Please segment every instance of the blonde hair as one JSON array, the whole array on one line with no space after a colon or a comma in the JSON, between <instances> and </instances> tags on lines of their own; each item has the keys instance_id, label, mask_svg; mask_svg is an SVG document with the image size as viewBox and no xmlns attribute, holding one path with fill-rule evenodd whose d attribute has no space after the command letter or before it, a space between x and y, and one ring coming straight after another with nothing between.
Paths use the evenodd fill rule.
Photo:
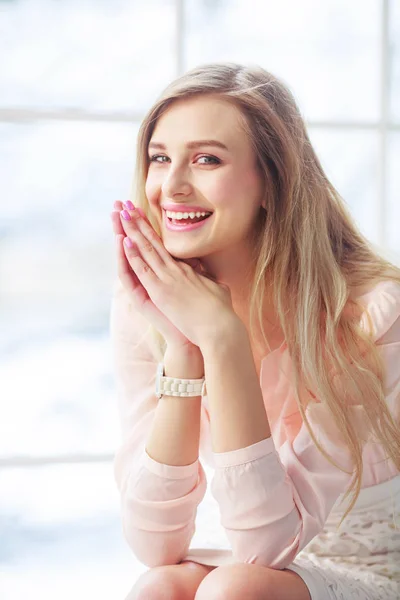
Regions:
<instances>
[{"instance_id":1,"label":"blonde hair","mask_svg":"<svg viewBox=\"0 0 400 600\"><path fill-rule=\"evenodd\" d=\"M363 470L362 455L362 441L357 433L357 425L351 417L351 407L358 404L364 408L367 423L388 456L400 471L400 432L385 402L384 387L384 366L372 335L373 327L369 333L360 326L360 318L365 309L355 298L354 290L369 287L384 280L400 282L400 269L382 256L358 230L340 195L327 178L311 144L300 112L290 91L277 77L257 66L244 66L232 63L216 63L196 67L171 83L146 115L140 127L137 143L137 156L132 193L133 202L143 209L156 231L160 234L157 223L152 216L145 193L145 184L148 167L148 145L158 119L174 101L204 94L213 94L235 104L243 116L244 125L258 161L258 167L265 183L265 210L260 210L254 240L254 256L255 272L251 287L249 307L250 335L253 341L258 326L265 343L269 346L263 326L262 309L268 281L272 282L275 306L293 364L295 396L303 420L315 444L328 460L340 468L317 440L306 414L306 407L317 399L325 405L350 454L353 464L353 477L345 496L353 495L343 519L353 507L361 488ZM153 340L157 340L160 356L166 348L161 334L151 325Z\"/></svg>"}]
</instances>

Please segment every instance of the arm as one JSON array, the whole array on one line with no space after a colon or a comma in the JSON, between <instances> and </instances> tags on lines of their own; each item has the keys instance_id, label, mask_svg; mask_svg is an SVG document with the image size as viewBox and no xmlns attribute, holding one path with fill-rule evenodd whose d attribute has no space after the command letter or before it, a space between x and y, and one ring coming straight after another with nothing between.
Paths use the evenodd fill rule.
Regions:
<instances>
[{"instance_id":1,"label":"arm","mask_svg":"<svg viewBox=\"0 0 400 600\"><path fill-rule=\"evenodd\" d=\"M270 566L279 566L281 560L289 557L296 546L296 537L300 530L300 516L294 501L292 486L275 450L247 333L241 323L225 324L225 335L221 332L202 349L204 360L210 416L212 442L216 471L212 483L211 492L220 506L221 522L231 543L233 555L240 562L255 562Z\"/></svg>"},{"instance_id":2,"label":"arm","mask_svg":"<svg viewBox=\"0 0 400 600\"><path fill-rule=\"evenodd\" d=\"M351 477L330 463L315 446L304 424L293 442L286 440L277 451L260 408L261 393L255 371L251 367L252 357L248 343L240 331L226 340L221 351L221 343L214 344L212 339L203 352L211 420L211 431L216 470L210 490L220 506L221 520L231 544L234 557L240 562L256 563L279 569L285 568L307 544L321 530L335 502L346 489ZM351 472L351 463L346 448L340 447L328 413L322 404L316 404L309 415L311 425L325 448L341 466ZM387 367L391 393L388 402L394 412L400 393L400 375L398 368L400 357L400 318L378 344ZM366 487L394 476L394 470L388 471L384 462L377 468L378 457L371 448L367 448L364 454ZM281 401L279 386L288 385L281 380L265 392L269 394L277 392L277 402Z\"/></svg>"},{"instance_id":3,"label":"arm","mask_svg":"<svg viewBox=\"0 0 400 600\"><path fill-rule=\"evenodd\" d=\"M239 319L233 316L228 318L222 324L221 330L215 330L216 335L201 349L203 353L208 396L210 408L211 431L213 451L219 453L230 451L245 447L270 437L271 433L260 387L255 367L248 335L245 327ZM229 399L229 408L225 399Z\"/></svg>"},{"instance_id":4,"label":"arm","mask_svg":"<svg viewBox=\"0 0 400 600\"><path fill-rule=\"evenodd\" d=\"M166 465L181 466L190 465L197 461L199 453L200 421L201 411L201 395L187 399L178 397L163 395L159 401L156 409L150 433L147 440L146 451L153 460ZM168 346L164 357L165 375L172 377L200 379L204 374L203 360L200 352L196 352L197 348L190 346L187 350Z\"/></svg>"},{"instance_id":5,"label":"arm","mask_svg":"<svg viewBox=\"0 0 400 600\"><path fill-rule=\"evenodd\" d=\"M122 442L116 454L114 464L115 479L120 492L122 521L124 535L136 558L149 567L177 563L185 556L195 529L194 522L198 505L204 496L206 489L205 473L198 459L198 444L201 403L198 397L185 399L165 396L159 402L154 393L158 358L154 355L144 334L149 324L131 309L123 287L118 287L112 303L110 324L119 412L122 434ZM166 353L166 373L183 377L199 377L203 375L197 357L179 355L171 350Z\"/></svg>"}]
</instances>

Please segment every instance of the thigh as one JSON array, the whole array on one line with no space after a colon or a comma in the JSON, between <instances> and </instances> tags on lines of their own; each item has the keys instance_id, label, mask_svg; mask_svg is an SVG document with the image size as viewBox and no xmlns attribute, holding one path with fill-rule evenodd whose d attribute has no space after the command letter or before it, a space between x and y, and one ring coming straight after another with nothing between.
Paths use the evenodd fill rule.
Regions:
<instances>
[{"instance_id":1,"label":"thigh","mask_svg":"<svg viewBox=\"0 0 400 600\"><path fill-rule=\"evenodd\" d=\"M167 600L193 600L197 590L201 582L215 567L200 564L190 561L184 561L175 565L168 565L151 568L140 576L125 600Z\"/></svg>"},{"instance_id":2,"label":"thigh","mask_svg":"<svg viewBox=\"0 0 400 600\"><path fill-rule=\"evenodd\" d=\"M226 598L230 600L310 600L311 596L307 586L301 577L296 573L287 569L278 570L263 566L247 563L238 563L219 567L214 571L206 576L200 584L195 596L195 600L222 600Z\"/></svg>"}]
</instances>

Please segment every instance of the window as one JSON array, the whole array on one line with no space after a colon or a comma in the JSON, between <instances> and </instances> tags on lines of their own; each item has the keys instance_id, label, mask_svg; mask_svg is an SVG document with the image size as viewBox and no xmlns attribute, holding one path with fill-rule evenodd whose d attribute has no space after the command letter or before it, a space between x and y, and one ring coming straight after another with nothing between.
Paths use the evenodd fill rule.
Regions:
<instances>
[{"instance_id":1,"label":"window","mask_svg":"<svg viewBox=\"0 0 400 600\"><path fill-rule=\"evenodd\" d=\"M122 539L118 497L112 474L112 459L119 437L108 325L112 286L115 276L114 243L109 217L114 200L129 198L135 155L135 141L141 118L168 81L197 64L222 60L257 63L282 78L294 93L326 172L347 203L363 232L396 262L400 256L400 174L394 162L400 151L400 3L393 0L331 0L321 3L316 0L213 0L139 0L93 1L11 0L0 2L0 168L2 187L0 201L0 379L1 383L0 458L0 558L5 598L14 600L38 590L41 598L69 599L79 589L100 600L125 596L144 566L137 563ZM196 530L196 542L203 542L205 527ZM206 520L210 514L202 508L198 514Z\"/></svg>"}]
</instances>

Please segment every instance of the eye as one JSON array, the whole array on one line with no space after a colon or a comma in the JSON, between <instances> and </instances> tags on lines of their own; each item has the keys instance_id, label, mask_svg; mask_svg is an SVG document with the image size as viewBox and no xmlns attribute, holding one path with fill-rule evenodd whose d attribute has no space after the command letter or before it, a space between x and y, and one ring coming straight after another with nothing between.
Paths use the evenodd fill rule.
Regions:
<instances>
[{"instance_id":1,"label":"eye","mask_svg":"<svg viewBox=\"0 0 400 600\"><path fill-rule=\"evenodd\" d=\"M209 155L203 155L197 158L200 158L198 159L204 158L209 159L214 162L208 163L208 164L219 164L220 162L221 161L217 158L213 156ZM203 163L203 164L207 164L207 163Z\"/></svg>"},{"instance_id":2,"label":"eye","mask_svg":"<svg viewBox=\"0 0 400 600\"><path fill-rule=\"evenodd\" d=\"M163 155L155 154L150 156L149 159L150 162L161 162L157 160L159 158L167 158L167 157ZM164 161L160 161L162 162Z\"/></svg>"},{"instance_id":3,"label":"eye","mask_svg":"<svg viewBox=\"0 0 400 600\"><path fill-rule=\"evenodd\" d=\"M199 156L197 160L202 159L208 159L213 162L199 163L206 165L211 164L220 164L221 161L216 157L211 155L201 155L203 156ZM164 155L158 154L157 154L149 156L149 161L152 162L161 164L167 161L160 160L160 161L157 159L168 159L168 157Z\"/></svg>"}]
</instances>

